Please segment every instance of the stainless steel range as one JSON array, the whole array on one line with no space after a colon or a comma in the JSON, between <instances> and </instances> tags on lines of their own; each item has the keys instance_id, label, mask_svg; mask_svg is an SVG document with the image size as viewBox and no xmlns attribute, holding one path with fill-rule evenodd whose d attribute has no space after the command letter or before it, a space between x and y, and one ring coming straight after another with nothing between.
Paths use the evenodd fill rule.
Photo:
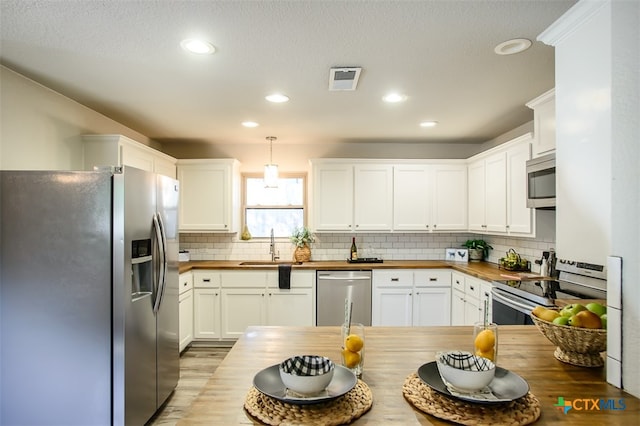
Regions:
<instances>
[{"instance_id":1,"label":"stainless steel range","mask_svg":"<svg viewBox=\"0 0 640 426\"><path fill-rule=\"evenodd\" d=\"M555 299L606 299L606 270L605 266L559 259L555 267L558 277L539 280L499 280L493 282L492 296L493 322L503 325L518 325L533 324L530 315L531 310L538 305L550 307L555 305Z\"/></svg>"}]
</instances>

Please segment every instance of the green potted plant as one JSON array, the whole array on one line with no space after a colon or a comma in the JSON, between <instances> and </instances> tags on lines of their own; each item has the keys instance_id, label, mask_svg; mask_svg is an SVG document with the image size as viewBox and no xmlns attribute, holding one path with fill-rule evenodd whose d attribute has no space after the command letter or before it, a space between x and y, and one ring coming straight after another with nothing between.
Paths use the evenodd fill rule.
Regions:
<instances>
[{"instance_id":1,"label":"green potted plant","mask_svg":"<svg viewBox=\"0 0 640 426\"><path fill-rule=\"evenodd\" d=\"M487 257L490 249L494 248L485 241L481 239L471 239L466 241L463 245L465 247L469 250L469 261L481 261Z\"/></svg>"},{"instance_id":2,"label":"green potted plant","mask_svg":"<svg viewBox=\"0 0 640 426\"><path fill-rule=\"evenodd\" d=\"M295 261L300 262L306 262L310 261L311 255L310 244L315 241L315 237L309 228L303 226L295 229L292 234L290 238L291 242L295 245L295 248L293 256Z\"/></svg>"}]
</instances>

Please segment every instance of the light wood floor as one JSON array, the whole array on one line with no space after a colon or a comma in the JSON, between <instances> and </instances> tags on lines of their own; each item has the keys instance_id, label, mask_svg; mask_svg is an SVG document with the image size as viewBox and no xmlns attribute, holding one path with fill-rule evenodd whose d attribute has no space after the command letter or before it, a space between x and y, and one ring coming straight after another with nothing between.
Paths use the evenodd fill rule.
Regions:
<instances>
[{"instance_id":1,"label":"light wood floor","mask_svg":"<svg viewBox=\"0 0 640 426\"><path fill-rule=\"evenodd\" d=\"M180 359L180 377L176 389L162 408L147 424L147 426L173 426L188 412L192 403L204 387L213 373L231 348L221 347L190 347L183 352Z\"/></svg>"}]
</instances>

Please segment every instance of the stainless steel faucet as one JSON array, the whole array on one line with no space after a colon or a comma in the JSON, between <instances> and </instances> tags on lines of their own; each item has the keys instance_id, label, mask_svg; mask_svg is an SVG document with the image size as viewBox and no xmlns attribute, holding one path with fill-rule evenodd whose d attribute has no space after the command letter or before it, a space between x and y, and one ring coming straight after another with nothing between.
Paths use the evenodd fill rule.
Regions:
<instances>
[{"instance_id":1,"label":"stainless steel faucet","mask_svg":"<svg viewBox=\"0 0 640 426\"><path fill-rule=\"evenodd\" d=\"M272 227L271 230L270 243L270 247L271 261L274 262L280 257L276 254L275 246L274 230Z\"/></svg>"}]
</instances>

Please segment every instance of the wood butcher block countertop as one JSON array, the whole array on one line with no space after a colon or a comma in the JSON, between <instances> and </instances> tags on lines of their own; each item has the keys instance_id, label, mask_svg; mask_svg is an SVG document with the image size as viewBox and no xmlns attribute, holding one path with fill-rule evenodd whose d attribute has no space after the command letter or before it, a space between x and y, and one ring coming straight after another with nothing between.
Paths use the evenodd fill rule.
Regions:
<instances>
[{"instance_id":1,"label":"wood butcher block countertop","mask_svg":"<svg viewBox=\"0 0 640 426\"><path fill-rule=\"evenodd\" d=\"M489 262L459 262L416 260L386 260L382 263L349 263L345 261L313 261L300 264L293 264L292 269L297 270L350 270L373 269L415 269L448 268L486 280L498 280L511 279L515 280L527 277L535 276L535 274L513 272L499 269L497 265ZM231 261L200 261L180 262L179 269L180 274L189 270L206 269L245 270L274 270L278 264L242 265L245 261L239 260Z\"/></svg>"},{"instance_id":2,"label":"wood butcher block countertop","mask_svg":"<svg viewBox=\"0 0 640 426\"><path fill-rule=\"evenodd\" d=\"M640 399L606 383L604 368L589 368L573 366L556 360L553 355L554 347L534 326L500 326L498 337L498 365L517 374L527 381L531 392L539 400L541 415L536 425L637 425L640 418ZM296 354L319 354L340 362L340 327L249 327L211 377L178 425L216 425L257 424L243 409L246 394L252 388L254 376L262 370ZM435 359L436 352L449 349L468 349L472 343L472 327L365 327L365 358L362 379L371 390L373 401L371 409L352 423L358 425L442 425L451 424L416 409L403 397L403 384L408 375L416 372L420 366ZM566 413L556 407L560 397L575 406ZM595 409L599 401L606 401L605 409Z\"/></svg>"}]
</instances>

